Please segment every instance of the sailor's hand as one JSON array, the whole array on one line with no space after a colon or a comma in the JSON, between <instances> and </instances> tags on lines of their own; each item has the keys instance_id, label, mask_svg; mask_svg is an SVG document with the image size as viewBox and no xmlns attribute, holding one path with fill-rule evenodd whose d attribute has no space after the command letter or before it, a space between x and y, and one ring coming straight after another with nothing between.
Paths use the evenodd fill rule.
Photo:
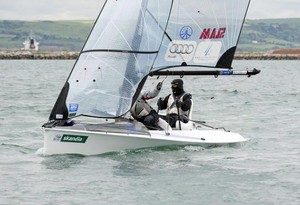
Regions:
<instances>
[{"instance_id":1,"label":"sailor's hand","mask_svg":"<svg viewBox=\"0 0 300 205\"><path fill-rule=\"evenodd\" d=\"M157 90L161 90L163 83L164 82L159 82L156 87Z\"/></svg>"},{"instance_id":2,"label":"sailor's hand","mask_svg":"<svg viewBox=\"0 0 300 205\"><path fill-rule=\"evenodd\" d=\"M162 106L163 102L162 98L159 98L157 102L158 109L159 108Z\"/></svg>"},{"instance_id":3,"label":"sailor's hand","mask_svg":"<svg viewBox=\"0 0 300 205\"><path fill-rule=\"evenodd\" d=\"M182 106L183 102L181 100L177 100L176 102L176 106L179 108Z\"/></svg>"}]
</instances>

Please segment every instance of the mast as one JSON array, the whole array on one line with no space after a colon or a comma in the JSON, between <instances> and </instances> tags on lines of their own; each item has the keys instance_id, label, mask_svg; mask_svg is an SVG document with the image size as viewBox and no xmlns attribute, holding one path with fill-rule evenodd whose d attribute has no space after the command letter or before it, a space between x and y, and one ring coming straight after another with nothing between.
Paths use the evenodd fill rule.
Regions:
<instances>
[{"instance_id":1,"label":"mast","mask_svg":"<svg viewBox=\"0 0 300 205\"><path fill-rule=\"evenodd\" d=\"M136 72L136 60L138 51L141 43L144 26L141 23L143 19L143 14L145 14L147 8L148 0L142 0L141 4L141 8L138 19L136 24L136 28L134 37L132 39L132 53L129 58L127 63L124 80L123 79L123 84L120 91L121 95L119 96L124 96L119 99L119 107L116 114L118 116L123 114L123 107L127 105L124 104L124 99L130 97L130 93L125 89L132 86L129 81L128 79L130 79L135 82L136 82L140 81L139 76L133 76L132 74ZM133 98L133 102L138 96L139 92L136 92L136 94ZM142 87L145 82L146 78L140 86L139 84L139 89L140 91Z\"/></svg>"}]
</instances>

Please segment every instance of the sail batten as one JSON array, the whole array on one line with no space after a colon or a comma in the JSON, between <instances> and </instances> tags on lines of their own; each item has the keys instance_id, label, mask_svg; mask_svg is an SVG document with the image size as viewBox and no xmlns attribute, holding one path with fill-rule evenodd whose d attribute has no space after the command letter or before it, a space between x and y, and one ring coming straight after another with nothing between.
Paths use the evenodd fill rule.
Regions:
<instances>
[{"instance_id":1,"label":"sail batten","mask_svg":"<svg viewBox=\"0 0 300 205\"><path fill-rule=\"evenodd\" d=\"M172 67L189 70L189 66L201 69L206 68L231 68L232 62L241 30L250 0L129 0L107 0L73 68L65 86L60 95L50 115L50 119L67 118L80 115L108 118L119 117L128 111L134 99L140 91L149 73Z\"/></svg>"},{"instance_id":2,"label":"sail batten","mask_svg":"<svg viewBox=\"0 0 300 205\"><path fill-rule=\"evenodd\" d=\"M114 52L129 53L139 53L143 54L141 53L148 54L155 54L159 52L157 51L147 51L131 50L120 50L104 49L94 49L92 50L86 50L81 52L81 54L84 53L100 52Z\"/></svg>"}]
</instances>

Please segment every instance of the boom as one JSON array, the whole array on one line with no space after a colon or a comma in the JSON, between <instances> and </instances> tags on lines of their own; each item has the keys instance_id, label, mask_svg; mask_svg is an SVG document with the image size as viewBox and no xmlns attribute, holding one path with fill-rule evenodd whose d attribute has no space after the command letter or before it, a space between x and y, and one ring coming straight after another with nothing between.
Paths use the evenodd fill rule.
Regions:
<instances>
[{"instance_id":1,"label":"boom","mask_svg":"<svg viewBox=\"0 0 300 205\"><path fill-rule=\"evenodd\" d=\"M212 75L216 76L223 75L246 75L250 77L251 76L260 73L260 70L258 70L254 68L252 71L246 70L242 71L234 70L219 70L203 71L199 70L191 71L169 71L171 70L155 71L150 73L149 76L169 75L177 75L181 76L188 75Z\"/></svg>"}]
</instances>

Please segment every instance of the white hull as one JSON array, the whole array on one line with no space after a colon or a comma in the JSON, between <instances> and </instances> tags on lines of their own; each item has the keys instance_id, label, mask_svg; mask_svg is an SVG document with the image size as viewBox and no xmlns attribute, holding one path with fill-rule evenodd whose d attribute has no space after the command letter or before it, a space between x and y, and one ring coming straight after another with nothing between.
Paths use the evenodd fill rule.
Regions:
<instances>
[{"instance_id":1,"label":"white hull","mask_svg":"<svg viewBox=\"0 0 300 205\"><path fill-rule=\"evenodd\" d=\"M87 130L83 124L80 128L77 124L77 128L72 126L65 126L50 128L44 128L44 147L40 151L43 155L64 154L96 155L109 152L120 151L128 149L136 149L141 148L174 145L199 145L205 147L239 144L248 140L236 133L228 132L221 130L212 129L206 130L202 129L184 130L172 130L168 132L156 130L133 132L127 129L127 133L116 132L112 132L108 130L103 130L103 127L93 127L93 130Z\"/></svg>"}]
</instances>

